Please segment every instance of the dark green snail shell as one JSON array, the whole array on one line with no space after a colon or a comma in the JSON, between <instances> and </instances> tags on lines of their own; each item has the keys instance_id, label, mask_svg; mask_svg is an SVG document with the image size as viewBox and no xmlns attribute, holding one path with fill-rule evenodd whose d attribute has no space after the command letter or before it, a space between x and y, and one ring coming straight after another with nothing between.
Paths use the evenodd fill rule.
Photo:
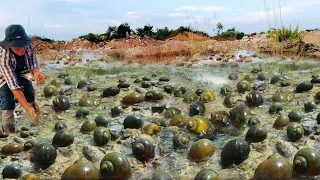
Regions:
<instances>
[{"instance_id":1,"label":"dark green snail shell","mask_svg":"<svg viewBox=\"0 0 320 180\"><path fill-rule=\"evenodd\" d=\"M141 78L136 78L134 81L134 83L140 83L144 80Z\"/></svg>"},{"instance_id":2,"label":"dark green snail shell","mask_svg":"<svg viewBox=\"0 0 320 180\"><path fill-rule=\"evenodd\" d=\"M288 118L285 116L282 115L278 116L273 125L274 128L277 129L281 129L287 126L290 122Z\"/></svg>"},{"instance_id":3,"label":"dark green snail shell","mask_svg":"<svg viewBox=\"0 0 320 180\"><path fill-rule=\"evenodd\" d=\"M257 125L250 127L246 134L245 139L246 141L250 143L255 142L260 142L264 141L267 137L267 132L266 128L263 127L258 125Z\"/></svg>"},{"instance_id":4,"label":"dark green snail shell","mask_svg":"<svg viewBox=\"0 0 320 180\"><path fill-rule=\"evenodd\" d=\"M72 85L73 83L72 79L69 77L65 79L64 84L67 85Z\"/></svg>"},{"instance_id":5,"label":"dark green snail shell","mask_svg":"<svg viewBox=\"0 0 320 180\"><path fill-rule=\"evenodd\" d=\"M318 75L317 77L313 77L310 82L310 83L315 84L316 84L320 83L320 78Z\"/></svg>"},{"instance_id":6,"label":"dark green snail shell","mask_svg":"<svg viewBox=\"0 0 320 180\"><path fill-rule=\"evenodd\" d=\"M56 131L61 130L66 130L67 129L67 125L63 122L58 122L55 124L55 128L54 128Z\"/></svg>"},{"instance_id":7,"label":"dark green snail shell","mask_svg":"<svg viewBox=\"0 0 320 180\"><path fill-rule=\"evenodd\" d=\"M159 81L168 82L171 80L167 77L161 77L160 76Z\"/></svg>"},{"instance_id":8,"label":"dark green snail shell","mask_svg":"<svg viewBox=\"0 0 320 180\"><path fill-rule=\"evenodd\" d=\"M145 99L148 101L158 101L163 99L164 97L162 93L158 91L152 90L150 91L148 91L145 95Z\"/></svg>"},{"instance_id":9,"label":"dark green snail shell","mask_svg":"<svg viewBox=\"0 0 320 180\"><path fill-rule=\"evenodd\" d=\"M72 135L68 132L61 130L59 132L58 130L53 138L52 143L53 146L58 147L66 147L70 145L74 142L74 136Z\"/></svg>"},{"instance_id":10,"label":"dark green snail shell","mask_svg":"<svg viewBox=\"0 0 320 180\"><path fill-rule=\"evenodd\" d=\"M248 74L243 78L246 80L250 82L252 82L257 78L252 74Z\"/></svg>"},{"instance_id":11,"label":"dark green snail shell","mask_svg":"<svg viewBox=\"0 0 320 180\"><path fill-rule=\"evenodd\" d=\"M248 120L248 126L252 127L253 126L261 124L260 120L256 117L250 117Z\"/></svg>"},{"instance_id":12,"label":"dark green snail shell","mask_svg":"<svg viewBox=\"0 0 320 180\"><path fill-rule=\"evenodd\" d=\"M252 87L251 86L250 82L245 80L242 80L238 82L237 87L239 93L243 93L247 91L250 91Z\"/></svg>"},{"instance_id":13,"label":"dark green snail shell","mask_svg":"<svg viewBox=\"0 0 320 180\"><path fill-rule=\"evenodd\" d=\"M229 95L225 96L223 104L227 107L230 108L234 107L236 103L236 100L234 96L232 95Z\"/></svg>"},{"instance_id":14,"label":"dark green snail shell","mask_svg":"<svg viewBox=\"0 0 320 180\"><path fill-rule=\"evenodd\" d=\"M130 87L130 84L125 82L118 82L120 83L116 86L121 89L122 88L126 88Z\"/></svg>"},{"instance_id":15,"label":"dark green snail shell","mask_svg":"<svg viewBox=\"0 0 320 180\"><path fill-rule=\"evenodd\" d=\"M287 130L287 136L289 140L295 142L293 141L298 141L300 139L304 136L304 130L301 124L294 122L292 122L288 125Z\"/></svg>"},{"instance_id":16,"label":"dark green snail shell","mask_svg":"<svg viewBox=\"0 0 320 180\"><path fill-rule=\"evenodd\" d=\"M80 80L77 85L77 88L80 89L85 88L83 87L87 86L87 81L85 80Z\"/></svg>"},{"instance_id":17,"label":"dark green snail shell","mask_svg":"<svg viewBox=\"0 0 320 180\"><path fill-rule=\"evenodd\" d=\"M248 118L248 114L246 109L246 105L243 103L238 103L234 108L229 111L231 112L229 112L232 125L237 128L242 128L246 125L247 125Z\"/></svg>"},{"instance_id":18,"label":"dark green snail shell","mask_svg":"<svg viewBox=\"0 0 320 180\"><path fill-rule=\"evenodd\" d=\"M317 118L317 124L320 124L320 113L318 114L316 120Z\"/></svg>"},{"instance_id":19,"label":"dark green snail shell","mask_svg":"<svg viewBox=\"0 0 320 180\"><path fill-rule=\"evenodd\" d=\"M263 99L262 95L258 92L251 92L247 94L246 99L249 106L253 106L257 107L263 104Z\"/></svg>"},{"instance_id":20,"label":"dark green snail shell","mask_svg":"<svg viewBox=\"0 0 320 180\"><path fill-rule=\"evenodd\" d=\"M32 140L29 140L25 142L24 145L24 150L27 151L31 149L32 148L38 144L36 142Z\"/></svg>"},{"instance_id":21,"label":"dark green snail shell","mask_svg":"<svg viewBox=\"0 0 320 180\"><path fill-rule=\"evenodd\" d=\"M294 171L300 174L309 176L310 177L320 176L320 154L316 149L308 148L302 148L304 149L300 149L296 154L293 161L293 165Z\"/></svg>"},{"instance_id":22,"label":"dark green snail shell","mask_svg":"<svg viewBox=\"0 0 320 180\"><path fill-rule=\"evenodd\" d=\"M204 91L202 89L198 88L198 90L197 88L195 92L199 97Z\"/></svg>"},{"instance_id":23,"label":"dark green snail shell","mask_svg":"<svg viewBox=\"0 0 320 180\"><path fill-rule=\"evenodd\" d=\"M317 110L317 106L316 103L312 101L313 102L308 102L304 103L304 106L305 112L311 112L315 110L316 108Z\"/></svg>"},{"instance_id":24,"label":"dark green snail shell","mask_svg":"<svg viewBox=\"0 0 320 180\"><path fill-rule=\"evenodd\" d=\"M221 154L221 164L223 168L228 167L234 165L239 165L249 157L250 149L249 143L247 141L240 139L236 139L229 141L223 148Z\"/></svg>"},{"instance_id":25,"label":"dark green snail shell","mask_svg":"<svg viewBox=\"0 0 320 180\"><path fill-rule=\"evenodd\" d=\"M289 161L282 157L271 157L264 161L259 164L255 171L253 180L266 179L291 179L292 177L292 166Z\"/></svg>"},{"instance_id":26,"label":"dark green snail shell","mask_svg":"<svg viewBox=\"0 0 320 180\"><path fill-rule=\"evenodd\" d=\"M58 91L56 86L51 84L48 84L44 89L44 93L45 97L49 98L50 97L54 96L58 94Z\"/></svg>"},{"instance_id":27,"label":"dark green snail shell","mask_svg":"<svg viewBox=\"0 0 320 180\"><path fill-rule=\"evenodd\" d=\"M85 107L83 107L79 108L76 112L76 117L79 118L83 118L87 116L88 114L89 116L89 109Z\"/></svg>"},{"instance_id":28,"label":"dark green snail shell","mask_svg":"<svg viewBox=\"0 0 320 180\"><path fill-rule=\"evenodd\" d=\"M111 113L112 117L116 117L121 115L124 111L122 107L120 106L115 106L111 108Z\"/></svg>"},{"instance_id":29,"label":"dark green snail shell","mask_svg":"<svg viewBox=\"0 0 320 180\"><path fill-rule=\"evenodd\" d=\"M90 162L84 162L80 163L77 163L73 164L66 169L63 173L61 177L61 180L68 180L75 179L73 180L80 179L84 179L97 180L101 179L99 177L99 172L98 168L94 167L96 166Z\"/></svg>"},{"instance_id":30,"label":"dark green snail shell","mask_svg":"<svg viewBox=\"0 0 320 180\"><path fill-rule=\"evenodd\" d=\"M57 151L55 147L53 145L49 144L41 144L37 145L31 149L30 149L28 153L30 154L30 161L33 163L44 165L51 165L55 162L57 155Z\"/></svg>"},{"instance_id":31,"label":"dark green snail shell","mask_svg":"<svg viewBox=\"0 0 320 180\"><path fill-rule=\"evenodd\" d=\"M221 178L216 171L215 171L211 169L205 169L201 170L201 171L196 174L198 175L196 175L194 180L221 180Z\"/></svg>"},{"instance_id":32,"label":"dark green snail shell","mask_svg":"<svg viewBox=\"0 0 320 180\"><path fill-rule=\"evenodd\" d=\"M268 79L268 77L265 72L261 72L260 74L259 72L257 79L261 81L264 81Z\"/></svg>"},{"instance_id":33,"label":"dark green snail shell","mask_svg":"<svg viewBox=\"0 0 320 180\"><path fill-rule=\"evenodd\" d=\"M187 91L186 88L182 87L178 88L180 89L175 89L174 92L174 96L176 97L180 97L184 95Z\"/></svg>"},{"instance_id":34,"label":"dark green snail shell","mask_svg":"<svg viewBox=\"0 0 320 180\"><path fill-rule=\"evenodd\" d=\"M18 179L22 174L22 170L20 166L16 164L12 164L14 165L9 165L5 166L5 167L2 171L2 173L3 179L10 178L14 179Z\"/></svg>"},{"instance_id":35,"label":"dark green snail shell","mask_svg":"<svg viewBox=\"0 0 320 180\"><path fill-rule=\"evenodd\" d=\"M238 75L235 73L231 73L228 77L228 79L233 80L237 80L238 79Z\"/></svg>"},{"instance_id":36,"label":"dark green snail shell","mask_svg":"<svg viewBox=\"0 0 320 180\"><path fill-rule=\"evenodd\" d=\"M98 85L92 84L91 84L87 86L87 91L96 91L98 87L96 86Z\"/></svg>"},{"instance_id":37,"label":"dark green snail shell","mask_svg":"<svg viewBox=\"0 0 320 180\"><path fill-rule=\"evenodd\" d=\"M149 81L152 80L148 77L142 77L142 80L145 81Z\"/></svg>"},{"instance_id":38,"label":"dark green snail shell","mask_svg":"<svg viewBox=\"0 0 320 180\"><path fill-rule=\"evenodd\" d=\"M190 141L190 137L186 134L181 134L177 135L174 135L173 138L173 144L174 148L183 148L187 147Z\"/></svg>"},{"instance_id":39,"label":"dark green snail shell","mask_svg":"<svg viewBox=\"0 0 320 180\"><path fill-rule=\"evenodd\" d=\"M194 92L188 92L184 94L184 102L189 103L196 101L200 100L199 99L198 95Z\"/></svg>"},{"instance_id":40,"label":"dark green snail shell","mask_svg":"<svg viewBox=\"0 0 320 180\"><path fill-rule=\"evenodd\" d=\"M276 102L272 103L269 107L269 112L272 114L277 113L283 110L283 103L279 102Z\"/></svg>"},{"instance_id":41,"label":"dark green snail shell","mask_svg":"<svg viewBox=\"0 0 320 180\"><path fill-rule=\"evenodd\" d=\"M109 124L110 123L109 120L107 120L104 116L100 115L98 115L95 119L95 121L97 126L107 127Z\"/></svg>"},{"instance_id":42,"label":"dark green snail shell","mask_svg":"<svg viewBox=\"0 0 320 180\"><path fill-rule=\"evenodd\" d=\"M142 138L137 138L132 144L132 150L135 157L142 162L144 162L154 158L155 154L155 150L153 145L152 142L146 139Z\"/></svg>"},{"instance_id":43,"label":"dark green snail shell","mask_svg":"<svg viewBox=\"0 0 320 180\"><path fill-rule=\"evenodd\" d=\"M86 107L97 106L99 104L98 100L95 98L89 97L85 97L80 99L78 104L80 104L78 105L82 107Z\"/></svg>"},{"instance_id":44,"label":"dark green snail shell","mask_svg":"<svg viewBox=\"0 0 320 180\"><path fill-rule=\"evenodd\" d=\"M99 146L101 146L105 145L110 141L111 137L110 131L106 128L103 127L99 127L95 129L94 134L93 133L95 143Z\"/></svg>"},{"instance_id":45,"label":"dark green snail shell","mask_svg":"<svg viewBox=\"0 0 320 180\"><path fill-rule=\"evenodd\" d=\"M143 121L140 115L130 115L126 117L123 122L124 128L127 129L125 128L137 129L141 128L143 125Z\"/></svg>"},{"instance_id":46,"label":"dark green snail shell","mask_svg":"<svg viewBox=\"0 0 320 180\"><path fill-rule=\"evenodd\" d=\"M0 132L0 139L2 138L6 138L10 135L8 133L4 132Z\"/></svg>"},{"instance_id":47,"label":"dark green snail shell","mask_svg":"<svg viewBox=\"0 0 320 180\"><path fill-rule=\"evenodd\" d=\"M164 87L164 91L170 94L172 94L175 90L175 88L173 86L169 85L165 85Z\"/></svg>"},{"instance_id":48,"label":"dark green snail shell","mask_svg":"<svg viewBox=\"0 0 320 180\"><path fill-rule=\"evenodd\" d=\"M304 82L299 84L298 84L296 88L296 92L299 93L310 91L313 87L313 84L309 82Z\"/></svg>"},{"instance_id":49,"label":"dark green snail shell","mask_svg":"<svg viewBox=\"0 0 320 180\"><path fill-rule=\"evenodd\" d=\"M70 108L70 104L68 98L64 96L58 96L58 97L54 99L53 104L53 109L56 111L65 111L69 109Z\"/></svg>"},{"instance_id":50,"label":"dark green snail shell","mask_svg":"<svg viewBox=\"0 0 320 180\"><path fill-rule=\"evenodd\" d=\"M291 82L290 80L282 80L280 83L281 86L283 87L290 86Z\"/></svg>"},{"instance_id":51,"label":"dark green snail shell","mask_svg":"<svg viewBox=\"0 0 320 180\"><path fill-rule=\"evenodd\" d=\"M230 123L230 116L228 112L224 111L217 111L219 112L215 112L211 114L211 119L210 119L213 124L218 125L223 125L228 126Z\"/></svg>"},{"instance_id":52,"label":"dark green snail shell","mask_svg":"<svg viewBox=\"0 0 320 180\"><path fill-rule=\"evenodd\" d=\"M130 164L126 157L121 154L116 152L112 152L105 155L100 164L100 175L101 179L130 179L132 175L132 172Z\"/></svg>"},{"instance_id":53,"label":"dark green snail shell","mask_svg":"<svg viewBox=\"0 0 320 180\"><path fill-rule=\"evenodd\" d=\"M90 120L86 120L82 125L80 131L83 133L89 133L95 130L97 126L95 121Z\"/></svg>"},{"instance_id":54,"label":"dark green snail shell","mask_svg":"<svg viewBox=\"0 0 320 180\"><path fill-rule=\"evenodd\" d=\"M198 115L202 115L202 117L205 113L205 106L203 102L199 101L195 102L193 102L190 104L189 115L191 116Z\"/></svg>"},{"instance_id":55,"label":"dark green snail shell","mask_svg":"<svg viewBox=\"0 0 320 180\"><path fill-rule=\"evenodd\" d=\"M300 122L302 118L301 114L299 112L295 111L291 111L290 113L289 111L288 117L291 123L292 122Z\"/></svg>"},{"instance_id":56,"label":"dark green snail shell","mask_svg":"<svg viewBox=\"0 0 320 180\"><path fill-rule=\"evenodd\" d=\"M156 170L155 172L154 170L151 180L172 180L172 179L169 174L161 170Z\"/></svg>"},{"instance_id":57,"label":"dark green snail shell","mask_svg":"<svg viewBox=\"0 0 320 180\"><path fill-rule=\"evenodd\" d=\"M221 87L220 92L221 95L226 96L232 93L233 89L230 85L225 85Z\"/></svg>"},{"instance_id":58,"label":"dark green snail shell","mask_svg":"<svg viewBox=\"0 0 320 180\"><path fill-rule=\"evenodd\" d=\"M110 87L106 88L103 92L103 97L106 97L115 96L120 93L120 89L117 87Z\"/></svg>"},{"instance_id":59,"label":"dark green snail shell","mask_svg":"<svg viewBox=\"0 0 320 180\"><path fill-rule=\"evenodd\" d=\"M141 84L142 87L144 88L148 88L152 86L152 83L149 81L143 81Z\"/></svg>"},{"instance_id":60,"label":"dark green snail shell","mask_svg":"<svg viewBox=\"0 0 320 180\"><path fill-rule=\"evenodd\" d=\"M166 108L166 110L164 112L164 116L167 118L171 118L179 114L181 114L182 111L179 109L175 107L168 107L170 108Z\"/></svg>"},{"instance_id":61,"label":"dark green snail shell","mask_svg":"<svg viewBox=\"0 0 320 180\"><path fill-rule=\"evenodd\" d=\"M282 80L282 76L280 75L275 75L271 78L270 83L271 84L275 84L281 81Z\"/></svg>"}]
</instances>

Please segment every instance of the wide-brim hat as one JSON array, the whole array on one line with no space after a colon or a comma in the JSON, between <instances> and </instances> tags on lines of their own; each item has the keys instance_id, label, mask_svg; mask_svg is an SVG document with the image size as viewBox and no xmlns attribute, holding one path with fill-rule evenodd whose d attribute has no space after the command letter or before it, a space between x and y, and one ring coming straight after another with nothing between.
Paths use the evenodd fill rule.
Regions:
<instances>
[{"instance_id":1,"label":"wide-brim hat","mask_svg":"<svg viewBox=\"0 0 320 180\"><path fill-rule=\"evenodd\" d=\"M18 25L14 24L13 25L9 25L5 30L5 37L3 41L0 41L0 46L5 49L8 48L16 47L17 48L21 48L27 45L30 45L31 43L31 38L29 37L28 36L23 26L22 25Z\"/></svg>"}]
</instances>

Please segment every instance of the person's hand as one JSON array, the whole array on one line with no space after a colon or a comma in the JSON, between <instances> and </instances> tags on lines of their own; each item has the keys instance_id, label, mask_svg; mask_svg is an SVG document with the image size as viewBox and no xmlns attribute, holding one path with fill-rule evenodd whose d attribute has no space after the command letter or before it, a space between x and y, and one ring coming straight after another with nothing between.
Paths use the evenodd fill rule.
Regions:
<instances>
[{"instance_id":1,"label":"person's hand","mask_svg":"<svg viewBox=\"0 0 320 180\"><path fill-rule=\"evenodd\" d=\"M34 123L38 123L39 122L38 118L38 114L35 109L34 107L29 107L27 110L27 112L31 117Z\"/></svg>"},{"instance_id":2,"label":"person's hand","mask_svg":"<svg viewBox=\"0 0 320 180\"><path fill-rule=\"evenodd\" d=\"M38 84L44 83L45 79L45 77L46 77L44 73L40 72L38 69L34 68L33 73L35 79Z\"/></svg>"}]
</instances>

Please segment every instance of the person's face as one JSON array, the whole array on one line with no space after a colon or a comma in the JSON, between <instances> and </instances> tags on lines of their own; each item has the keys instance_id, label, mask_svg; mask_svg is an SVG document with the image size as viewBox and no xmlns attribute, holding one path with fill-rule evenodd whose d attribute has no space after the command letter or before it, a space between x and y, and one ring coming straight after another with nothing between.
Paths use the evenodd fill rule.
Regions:
<instances>
[{"instance_id":1,"label":"person's face","mask_svg":"<svg viewBox=\"0 0 320 180\"><path fill-rule=\"evenodd\" d=\"M24 55L27 48L27 46L25 46L21 48L17 48L13 47L11 48L14 53L20 56L23 56Z\"/></svg>"}]
</instances>

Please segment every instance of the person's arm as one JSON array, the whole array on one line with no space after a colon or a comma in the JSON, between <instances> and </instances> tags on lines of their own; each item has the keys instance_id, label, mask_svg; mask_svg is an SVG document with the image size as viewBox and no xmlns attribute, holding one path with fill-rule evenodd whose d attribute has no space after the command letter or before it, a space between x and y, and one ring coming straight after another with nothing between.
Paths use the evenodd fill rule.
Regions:
<instances>
[{"instance_id":1,"label":"person's arm","mask_svg":"<svg viewBox=\"0 0 320 180\"><path fill-rule=\"evenodd\" d=\"M34 77L37 83L44 83L45 79L45 74L40 71L39 69L39 65L38 61L34 47L30 46L29 46L27 50L28 56L31 66L31 70Z\"/></svg>"},{"instance_id":2,"label":"person's arm","mask_svg":"<svg viewBox=\"0 0 320 180\"><path fill-rule=\"evenodd\" d=\"M21 89L12 89L12 93L13 93L15 97L26 111L31 117L32 115L32 118L34 122L38 122L38 119L37 114L33 106L28 103Z\"/></svg>"}]
</instances>

